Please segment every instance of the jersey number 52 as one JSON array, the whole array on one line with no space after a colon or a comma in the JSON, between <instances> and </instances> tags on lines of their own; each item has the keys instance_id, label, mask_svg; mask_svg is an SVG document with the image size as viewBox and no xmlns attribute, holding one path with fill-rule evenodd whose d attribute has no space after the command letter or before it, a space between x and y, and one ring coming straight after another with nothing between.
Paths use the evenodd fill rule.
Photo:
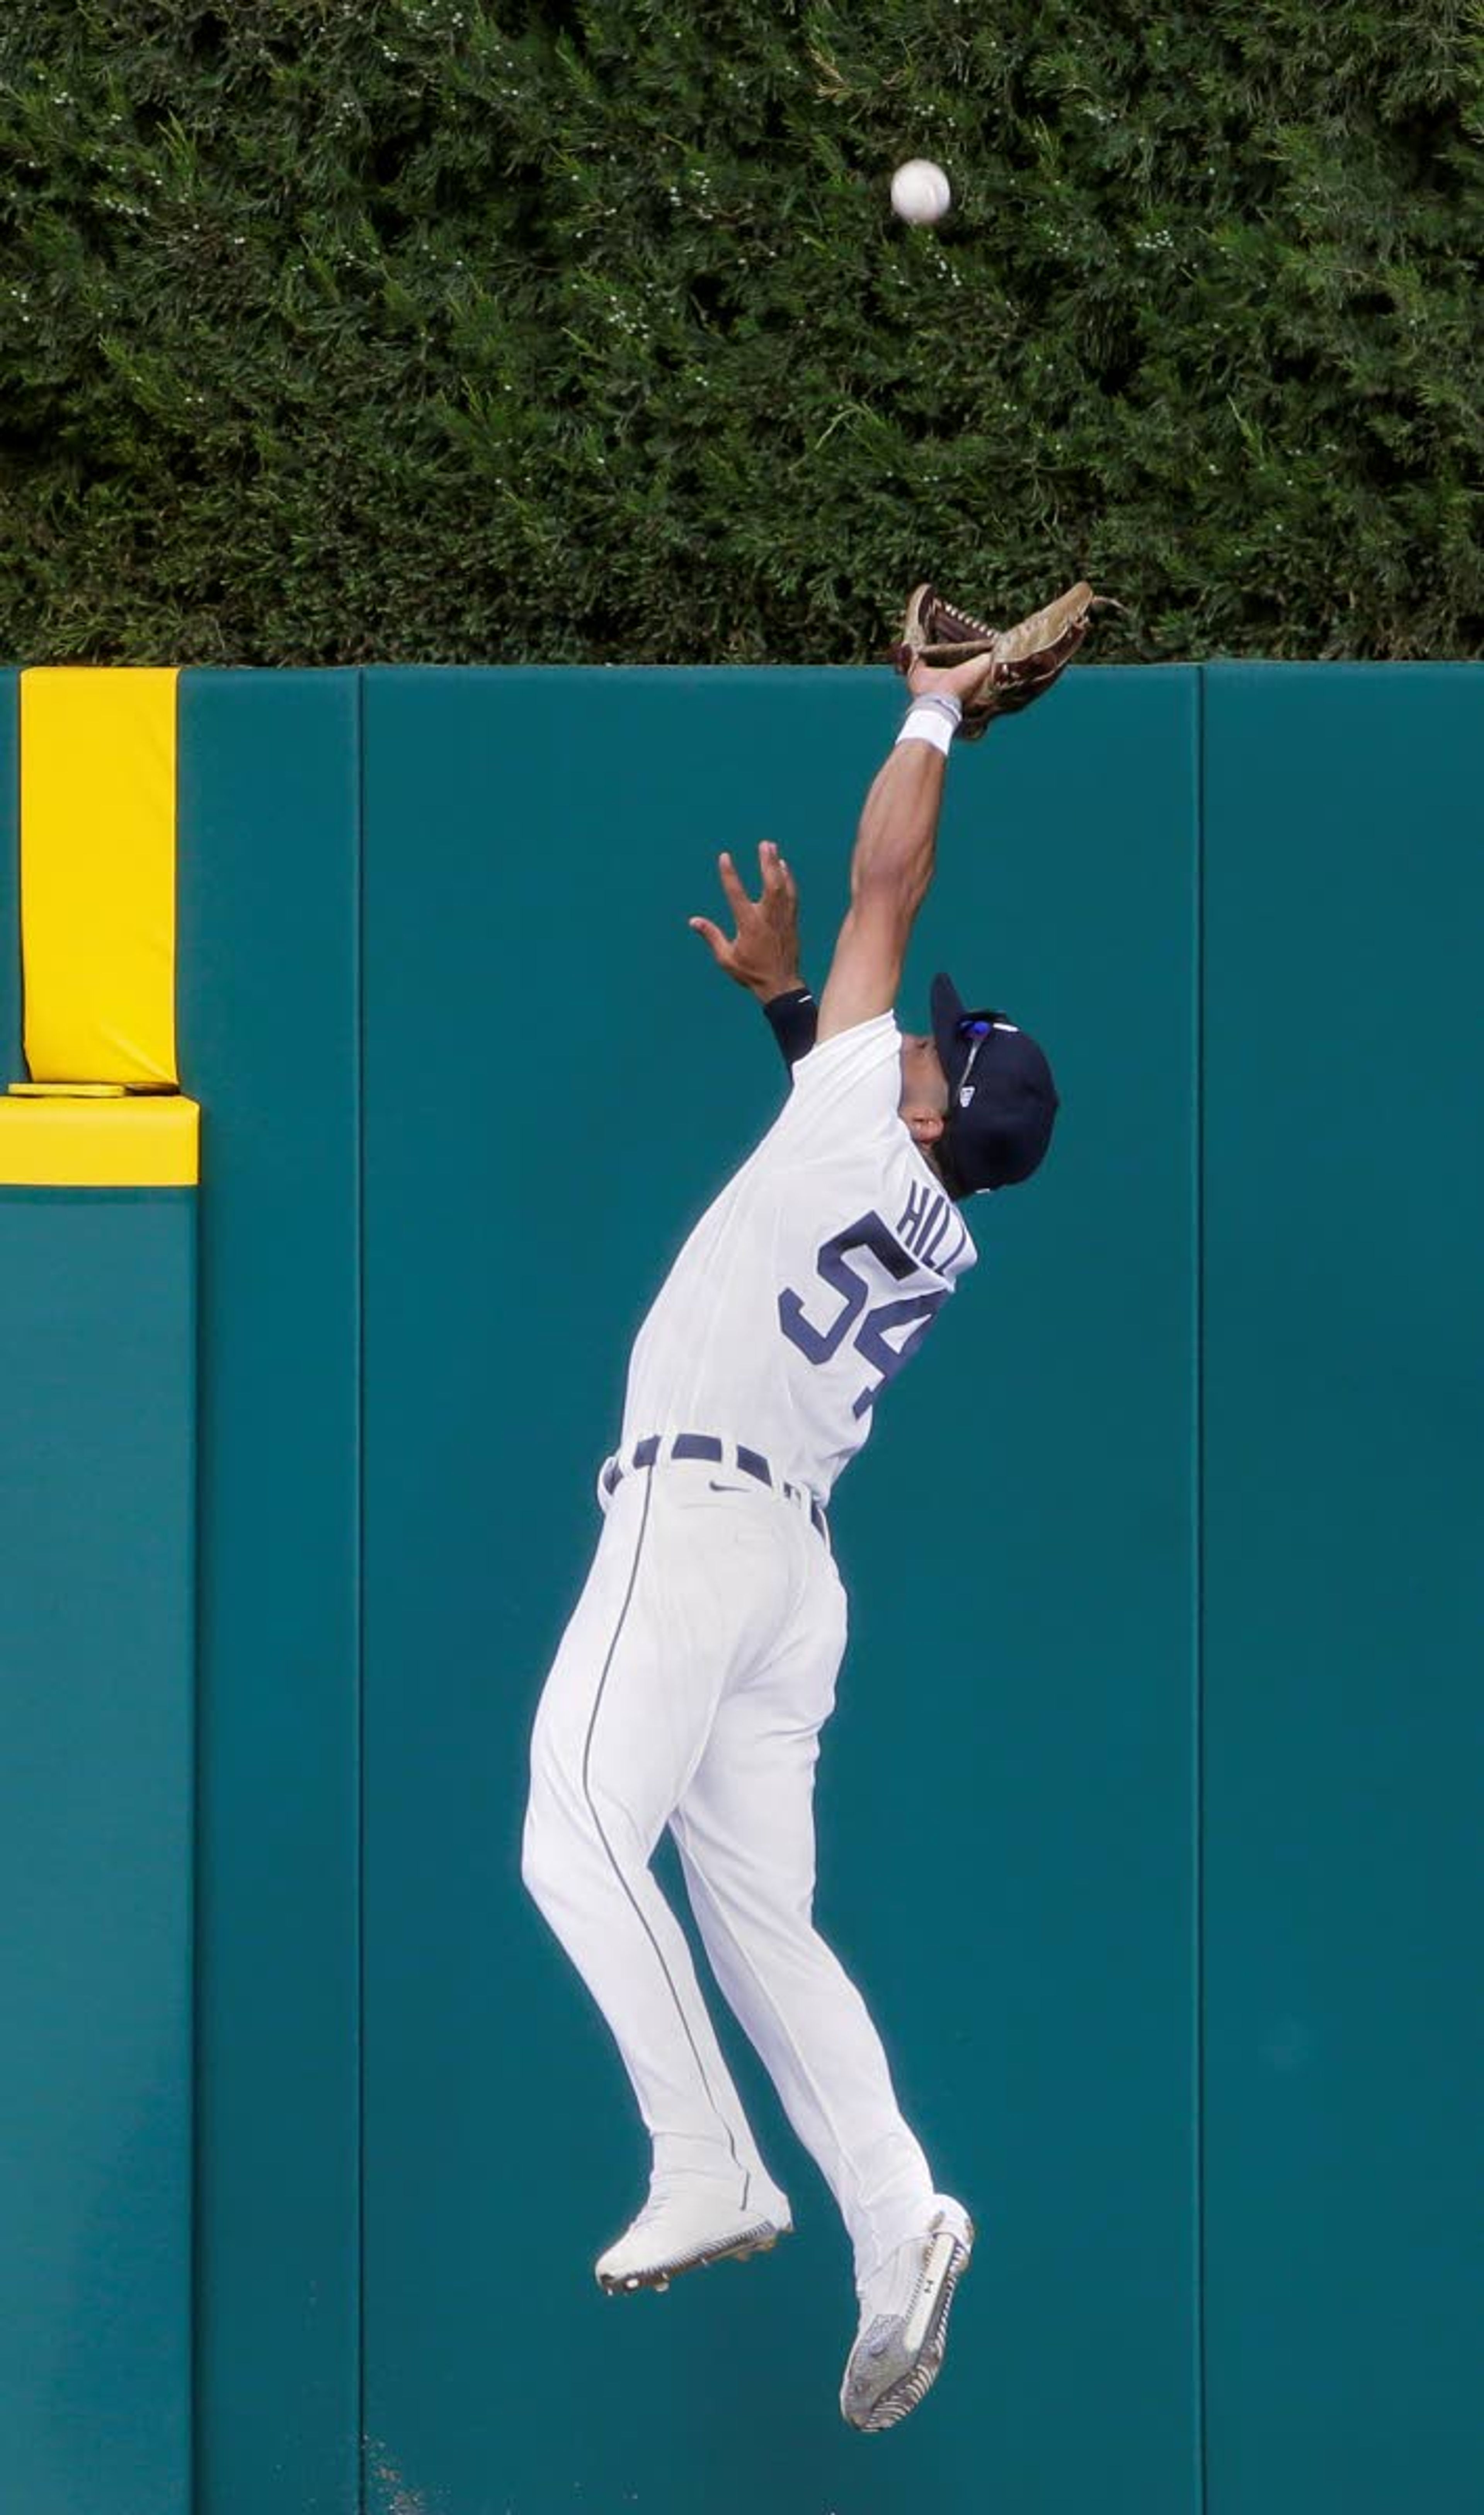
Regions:
<instances>
[{"instance_id":1,"label":"jersey number 52","mask_svg":"<svg viewBox=\"0 0 1484 2515\"><path fill-rule=\"evenodd\" d=\"M799 1293L787 1288L778 1297L779 1323L784 1335L813 1365L828 1363L854 1329L853 1346L880 1376L855 1398L852 1411L859 1417L873 1405L880 1390L919 1346L935 1312L948 1297L948 1287L869 1304L875 1286L850 1260L853 1252L867 1252L898 1282L917 1271L918 1261L901 1245L879 1215L872 1211L822 1244L815 1258L819 1276L840 1298L840 1306L825 1326L816 1326L807 1315ZM911 1331L901 1342L887 1342L888 1333L907 1326Z\"/></svg>"}]
</instances>

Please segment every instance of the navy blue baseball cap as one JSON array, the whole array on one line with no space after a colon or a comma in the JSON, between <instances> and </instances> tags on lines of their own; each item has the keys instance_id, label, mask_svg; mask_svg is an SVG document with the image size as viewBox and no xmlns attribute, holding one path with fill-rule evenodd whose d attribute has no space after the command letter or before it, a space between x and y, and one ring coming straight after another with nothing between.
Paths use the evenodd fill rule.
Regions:
<instances>
[{"instance_id":1,"label":"navy blue baseball cap","mask_svg":"<svg viewBox=\"0 0 1484 2515\"><path fill-rule=\"evenodd\" d=\"M940 971L931 982L930 1001L933 1037L949 1087L950 1101L945 1132L935 1148L949 1181L959 1192L979 1192L1024 1181L1037 1170L1049 1146L1059 1102L1049 1061L1038 1044L999 1011L968 1010L950 978Z\"/></svg>"}]
</instances>

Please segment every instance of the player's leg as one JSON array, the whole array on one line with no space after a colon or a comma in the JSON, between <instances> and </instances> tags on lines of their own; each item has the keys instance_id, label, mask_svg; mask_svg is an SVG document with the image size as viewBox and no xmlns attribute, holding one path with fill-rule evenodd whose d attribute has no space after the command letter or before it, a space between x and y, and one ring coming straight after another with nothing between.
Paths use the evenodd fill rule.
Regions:
<instances>
[{"instance_id":1,"label":"player's leg","mask_svg":"<svg viewBox=\"0 0 1484 2515\"><path fill-rule=\"evenodd\" d=\"M696 1506L696 1480L680 1470L631 1476L615 1494L592 1572L547 1680L534 1731L522 1870L529 1889L589 1987L616 2040L653 2144L651 2202L663 2210L680 2195L683 2226L713 2237L788 2219L787 2202L765 2170L710 2021L683 1936L648 1869L656 1842L700 1758L732 1666L766 1644L787 1607L787 1584L765 1546L718 1546L717 1505ZM673 2211L656 2246L656 2270L675 2253Z\"/></svg>"},{"instance_id":2,"label":"player's leg","mask_svg":"<svg viewBox=\"0 0 1484 2515\"><path fill-rule=\"evenodd\" d=\"M844 1599L820 1552L803 1588L803 1612L786 1648L722 1698L703 1757L673 1822L693 1905L718 1978L774 2079L796 2130L816 2159L839 2202L854 2246L860 2316L840 2390L843 2415L856 2428L874 2432L894 2425L920 2404L941 2371L954 2291L972 2251L973 2228L961 2204L933 2191L926 2160L897 2106L884 2051L862 2001L811 1923L814 1872L812 1787L819 1729L828 1713L844 1639Z\"/></svg>"},{"instance_id":3,"label":"player's leg","mask_svg":"<svg viewBox=\"0 0 1484 2515\"><path fill-rule=\"evenodd\" d=\"M704 1750L672 1821L696 1918L720 1984L772 2076L794 2127L829 2181L853 2243L858 2280L865 2278L926 2219L933 2189L927 2160L899 2109L882 2042L859 1993L813 1925L814 1852L813 1785L819 1731L828 1715L845 1640L845 1601L827 1553L805 1522L796 1521L796 1543L807 1551L795 1622L774 1655L725 1691Z\"/></svg>"}]
</instances>

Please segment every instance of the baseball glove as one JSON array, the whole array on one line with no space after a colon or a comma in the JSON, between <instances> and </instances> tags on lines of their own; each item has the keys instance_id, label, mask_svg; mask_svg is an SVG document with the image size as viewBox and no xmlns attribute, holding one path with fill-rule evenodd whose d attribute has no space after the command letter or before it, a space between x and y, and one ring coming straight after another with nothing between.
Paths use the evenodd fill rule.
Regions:
<instances>
[{"instance_id":1,"label":"baseball glove","mask_svg":"<svg viewBox=\"0 0 1484 2515\"><path fill-rule=\"evenodd\" d=\"M995 669L979 693L965 703L957 739L977 740L995 717L1019 712L1051 687L1081 647L1094 610L1108 602L1081 581L1044 608L1004 632L943 600L929 582L918 587L909 600L902 634L889 658L904 676L918 660L934 668L947 668L986 655L994 657Z\"/></svg>"}]
</instances>

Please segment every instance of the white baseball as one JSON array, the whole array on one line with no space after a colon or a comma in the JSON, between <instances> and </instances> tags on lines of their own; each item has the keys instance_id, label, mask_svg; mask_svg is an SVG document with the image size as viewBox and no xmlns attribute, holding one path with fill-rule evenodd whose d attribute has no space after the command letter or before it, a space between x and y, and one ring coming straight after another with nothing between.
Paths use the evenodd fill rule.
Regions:
<instances>
[{"instance_id":1,"label":"white baseball","mask_svg":"<svg viewBox=\"0 0 1484 2515\"><path fill-rule=\"evenodd\" d=\"M900 165L891 179L890 195L893 209L904 222L913 225L931 225L941 219L950 206L952 197L949 182L942 168L931 160L914 159Z\"/></svg>"}]
</instances>

